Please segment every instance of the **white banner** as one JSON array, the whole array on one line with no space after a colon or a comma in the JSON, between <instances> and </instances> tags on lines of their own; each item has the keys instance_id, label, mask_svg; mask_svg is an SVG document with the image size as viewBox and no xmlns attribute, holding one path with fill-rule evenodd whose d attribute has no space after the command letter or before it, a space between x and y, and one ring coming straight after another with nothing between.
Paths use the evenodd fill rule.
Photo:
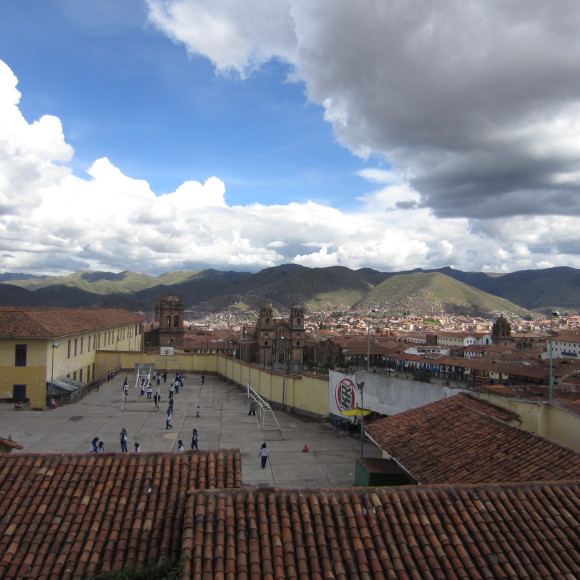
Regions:
<instances>
[{"instance_id":1,"label":"white banner","mask_svg":"<svg viewBox=\"0 0 580 580\"><path fill-rule=\"evenodd\" d=\"M347 410L356 408L360 406L358 390L355 383L355 377L332 371L329 372L329 414L340 416L341 412Z\"/></svg>"}]
</instances>

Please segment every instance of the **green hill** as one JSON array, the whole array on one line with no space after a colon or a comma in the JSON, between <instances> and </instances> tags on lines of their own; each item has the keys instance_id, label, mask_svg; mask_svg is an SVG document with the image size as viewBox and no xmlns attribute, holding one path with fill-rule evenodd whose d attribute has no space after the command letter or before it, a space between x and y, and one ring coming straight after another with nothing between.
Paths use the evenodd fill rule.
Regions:
<instances>
[{"instance_id":1,"label":"green hill","mask_svg":"<svg viewBox=\"0 0 580 580\"><path fill-rule=\"evenodd\" d=\"M354 305L353 309L362 310L378 309L390 314L400 313L407 311L417 315L435 315L445 313L486 316L500 312L516 314L522 316L527 313L524 309L506 300L479 290L440 273L411 273L392 276L371 290L361 301Z\"/></svg>"}]
</instances>

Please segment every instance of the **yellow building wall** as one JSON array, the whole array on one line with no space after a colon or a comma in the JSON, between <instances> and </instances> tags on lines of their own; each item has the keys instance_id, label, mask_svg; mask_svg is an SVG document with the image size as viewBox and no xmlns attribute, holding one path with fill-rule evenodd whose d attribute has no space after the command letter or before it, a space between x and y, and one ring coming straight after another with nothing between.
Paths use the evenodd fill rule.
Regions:
<instances>
[{"instance_id":1,"label":"yellow building wall","mask_svg":"<svg viewBox=\"0 0 580 580\"><path fill-rule=\"evenodd\" d=\"M26 396L30 401L31 408L44 408L46 404L46 383L48 371L46 364L46 340L1 339L0 344L0 398L12 398L14 385L26 385ZM26 366L15 366L15 347L21 344L27 344Z\"/></svg>"},{"instance_id":2,"label":"yellow building wall","mask_svg":"<svg viewBox=\"0 0 580 580\"><path fill-rule=\"evenodd\" d=\"M154 368L161 371L167 368L170 373L176 370L193 373L217 373L245 388L249 382L251 387L262 397L271 402L302 410L310 414L320 416L328 416L329 411L328 398L328 378L322 379L307 375L299 376L284 375L280 373L273 373L245 363L215 354L176 354L172 356L164 357L157 354L139 354L128 352L98 352L97 367L102 374L109 370L133 372L136 364L153 364Z\"/></svg>"},{"instance_id":3,"label":"yellow building wall","mask_svg":"<svg viewBox=\"0 0 580 580\"><path fill-rule=\"evenodd\" d=\"M481 398L485 399L494 404L508 408L518 414L521 422L520 427L525 430L535 433L551 441L580 452L580 417L555 403L543 402L531 402L508 399L491 394L492 395L481 395Z\"/></svg>"},{"instance_id":4,"label":"yellow building wall","mask_svg":"<svg viewBox=\"0 0 580 580\"><path fill-rule=\"evenodd\" d=\"M106 369L101 374L96 363L96 352L95 343L102 344L105 340L108 344L105 348L115 349L114 357L119 349L136 350L141 348L140 324L132 324L105 331L81 333L76 335L51 339L18 338L12 339L0 339L0 398L12 398L14 385L25 385L31 408L41 409L47 407L47 384L53 379L69 377L85 384L106 376ZM15 366L15 347L24 343L27 347L26 366L20 367ZM53 349L53 342L59 345Z\"/></svg>"}]
</instances>

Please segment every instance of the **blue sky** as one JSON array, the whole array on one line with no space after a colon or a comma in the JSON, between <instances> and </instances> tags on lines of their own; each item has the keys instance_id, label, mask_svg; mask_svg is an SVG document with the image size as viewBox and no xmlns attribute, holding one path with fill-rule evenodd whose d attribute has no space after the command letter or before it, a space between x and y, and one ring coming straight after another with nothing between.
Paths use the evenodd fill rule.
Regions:
<instances>
[{"instance_id":1,"label":"blue sky","mask_svg":"<svg viewBox=\"0 0 580 580\"><path fill-rule=\"evenodd\" d=\"M502 272L564 265L579 267L580 163L580 6L572 0L488 3L482 0L401 3L395 0L319 0L315 3L304 0L122 0L5 0L0 9L0 272L62 274L79 269L160 273L167 270L212 268L253 271L285 263L319 266L369 267L384 271L451 266L459 269Z\"/></svg>"},{"instance_id":2,"label":"blue sky","mask_svg":"<svg viewBox=\"0 0 580 580\"><path fill-rule=\"evenodd\" d=\"M2 34L0 38L0 56L16 73L23 96L20 109L29 122L47 113L61 118L67 140L75 149L74 171L80 176L95 159L106 156L129 176L147 180L156 193L168 193L188 179L204 180L216 174L227 184L227 200L234 205L254 201L265 203L331 199L341 207L352 206L352 192L364 191L365 184L355 173L368 165L336 142L330 125L324 121L322 107L306 101L304 83L287 81L290 65L274 60L245 80L217 74L210 61L200 56L192 57L148 23L145 4L138 0L96 0L94 12L75 0L59 1L26 0L9 2L2 10Z\"/></svg>"}]
</instances>

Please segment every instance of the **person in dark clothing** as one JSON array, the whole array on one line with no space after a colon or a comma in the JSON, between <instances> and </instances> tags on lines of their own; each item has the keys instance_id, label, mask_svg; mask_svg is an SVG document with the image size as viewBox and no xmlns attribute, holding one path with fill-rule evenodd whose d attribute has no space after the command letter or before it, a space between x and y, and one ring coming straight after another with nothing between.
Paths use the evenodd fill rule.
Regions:
<instances>
[{"instance_id":1,"label":"person in dark clothing","mask_svg":"<svg viewBox=\"0 0 580 580\"><path fill-rule=\"evenodd\" d=\"M122 428L120 435L120 440L121 448L122 452L128 452L127 444L128 438L128 434L125 428Z\"/></svg>"}]
</instances>

